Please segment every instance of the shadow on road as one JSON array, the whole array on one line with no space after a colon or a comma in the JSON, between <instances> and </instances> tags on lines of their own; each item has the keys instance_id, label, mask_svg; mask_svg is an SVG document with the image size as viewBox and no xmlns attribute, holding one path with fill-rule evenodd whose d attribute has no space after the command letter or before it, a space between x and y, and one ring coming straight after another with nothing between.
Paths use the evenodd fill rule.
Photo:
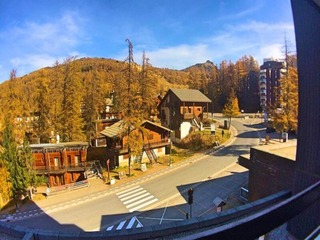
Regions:
<instances>
[{"instance_id":1,"label":"shadow on road","mask_svg":"<svg viewBox=\"0 0 320 240\"><path fill-rule=\"evenodd\" d=\"M224 176L213 179L208 179L202 182L194 182L186 185L176 186L180 194L170 201L157 203L159 204L154 210L140 211L136 211L132 213L128 213L112 215L101 215L100 230L104 232L127 230L134 228L140 228L146 226L171 223L177 221L185 220L189 216L195 217L215 213L217 209L213 201L217 196L227 203L226 208L230 208L243 204L240 200L240 187L247 182L248 172L226 172ZM23 226L32 231L41 234L52 235L57 237L64 234L76 234L85 231L75 223L71 224L61 223L57 221L49 215L44 212L30 216L30 212L25 212L20 214L21 220L15 219L10 222L1 222L1 227L10 225L13 226ZM193 191L192 213L188 202L188 196L187 192L191 187ZM42 211L34 202L34 207L33 212ZM79 204L79 210L73 214L81 216L81 204Z\"/></svg>"}]
</instances>

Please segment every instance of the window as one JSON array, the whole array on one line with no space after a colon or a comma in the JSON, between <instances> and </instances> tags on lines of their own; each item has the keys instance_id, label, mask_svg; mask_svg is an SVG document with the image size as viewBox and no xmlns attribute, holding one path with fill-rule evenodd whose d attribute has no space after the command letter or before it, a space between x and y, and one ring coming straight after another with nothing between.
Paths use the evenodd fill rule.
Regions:
<instances>
[{"instance_id":1,"label":"window","mask_svg":"<svg viewBox=\"0 0 320 240\"><path fill-rule=\"evenodd\" d=\"M78 166L79 164L80 156L79 155L75 155L75 166Z\"/></svg>"},{"instance_id":2,"label":"window","mask_svg":"<svg viewBox=\"0 0 320 240\"><path fill-rule=\"evenodd\" d=\"M59 166L59 158L58 157L54 157L54 166L57 167Z\"/></svg>"}]
</instances>

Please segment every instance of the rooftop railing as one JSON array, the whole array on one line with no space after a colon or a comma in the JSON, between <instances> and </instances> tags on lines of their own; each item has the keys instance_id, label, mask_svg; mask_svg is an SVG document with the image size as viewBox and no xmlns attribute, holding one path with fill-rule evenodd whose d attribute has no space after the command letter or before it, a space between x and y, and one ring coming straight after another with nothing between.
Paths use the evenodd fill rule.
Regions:
<instances>
[{"instance_id":1,"label":"rooftop railing","mask_svg":"<svg viewBox=\"0 0 320 240\"><path fill-rule=\"evenodd\" d=\"M0 222L0 232L8 235L26 240L36 239L40 240L45 239L97 239L95 240L104 239L197 239L255 239L275 229L284 224L320 200L320 180L318 182L307 188L301 192L292 196L289 191L283 191L259 200L231 209L222 212L204 216L192 218L178 222L135 229L129 229L125 231L113 232L108 232L104 231L98 232L66 232L44 231L37 229L29 229ZM317 229L313 234L320 234Z\"/></svg>"}]
</instances>

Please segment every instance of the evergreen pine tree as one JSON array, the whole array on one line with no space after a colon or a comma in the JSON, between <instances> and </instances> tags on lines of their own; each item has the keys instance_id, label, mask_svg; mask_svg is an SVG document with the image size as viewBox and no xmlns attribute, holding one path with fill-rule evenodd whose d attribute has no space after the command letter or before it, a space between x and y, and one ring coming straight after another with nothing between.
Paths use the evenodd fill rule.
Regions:
<instances>
[{"instance_id":1,"label":"evergreen pine tree","mask_svg":"<svg viewBox=\"0 0 320 240\"><path fill-rule=\"evenodd\" d=\"M7 117L5 120L5 127L3 131L2 144L3 142L3 151L1 157L5 162L7 168L10 174L9 180L12 185L12 191L13 195L16 199L23 193L24 193L27 188L27 182L25 179L26 175L24 165L21 161L22 160L19 155L17 144L14 138L13 128L11 123L9 121Z\"/></svg>"},{"instance_id":2,"label":"evergreen pine tree","mask_svg":"<svg viewBox=\"0 0 320 240\"><path fill-rule=\"evenodd\" d=\"M23 143L23 144L19 149L18 155L19 157L19 161L21 165L24 169L24 172L23 170L25 185L28 187L34 187L38 185L38 177L36 176L36 172L34 169L34 160L31 149L29 145L29 142L27 137L25 137Z\"/></svg>"}]
</instances>

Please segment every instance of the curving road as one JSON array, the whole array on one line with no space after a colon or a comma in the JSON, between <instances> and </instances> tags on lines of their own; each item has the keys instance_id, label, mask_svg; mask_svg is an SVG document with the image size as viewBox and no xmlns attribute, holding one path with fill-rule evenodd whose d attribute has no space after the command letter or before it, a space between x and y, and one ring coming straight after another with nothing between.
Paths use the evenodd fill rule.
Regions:
<instances>
[{"instance_id":1,"label":"curving road","mask_svg":"<svg viewBox=\"0 0 320 240\"><path fill-rule=\"evenodd\" d=\"M234 129L235 137L231 143L223 148L193 157L179 166L174 166L158 176L144 181L136 181L117 192L102 192L98 194L90 195L85 199L76 199L67 205L45 210L45 214L33 215L9 223L12 224L41 229L65 231L100 231L112 231L155 224L162 224L167 222L183 220L187 217L187 213L193 217L209 213L215 211L213 201L217 197L225 199L239 189L247 180L247 172L236 164L239 155L249 153L250 147L258 144L260 135L264 132L260 119L237 119L232 122ZM194 202L191 209L187 202L187 191L190 187L194 189Z\"/></svg>"}]
</instances>

